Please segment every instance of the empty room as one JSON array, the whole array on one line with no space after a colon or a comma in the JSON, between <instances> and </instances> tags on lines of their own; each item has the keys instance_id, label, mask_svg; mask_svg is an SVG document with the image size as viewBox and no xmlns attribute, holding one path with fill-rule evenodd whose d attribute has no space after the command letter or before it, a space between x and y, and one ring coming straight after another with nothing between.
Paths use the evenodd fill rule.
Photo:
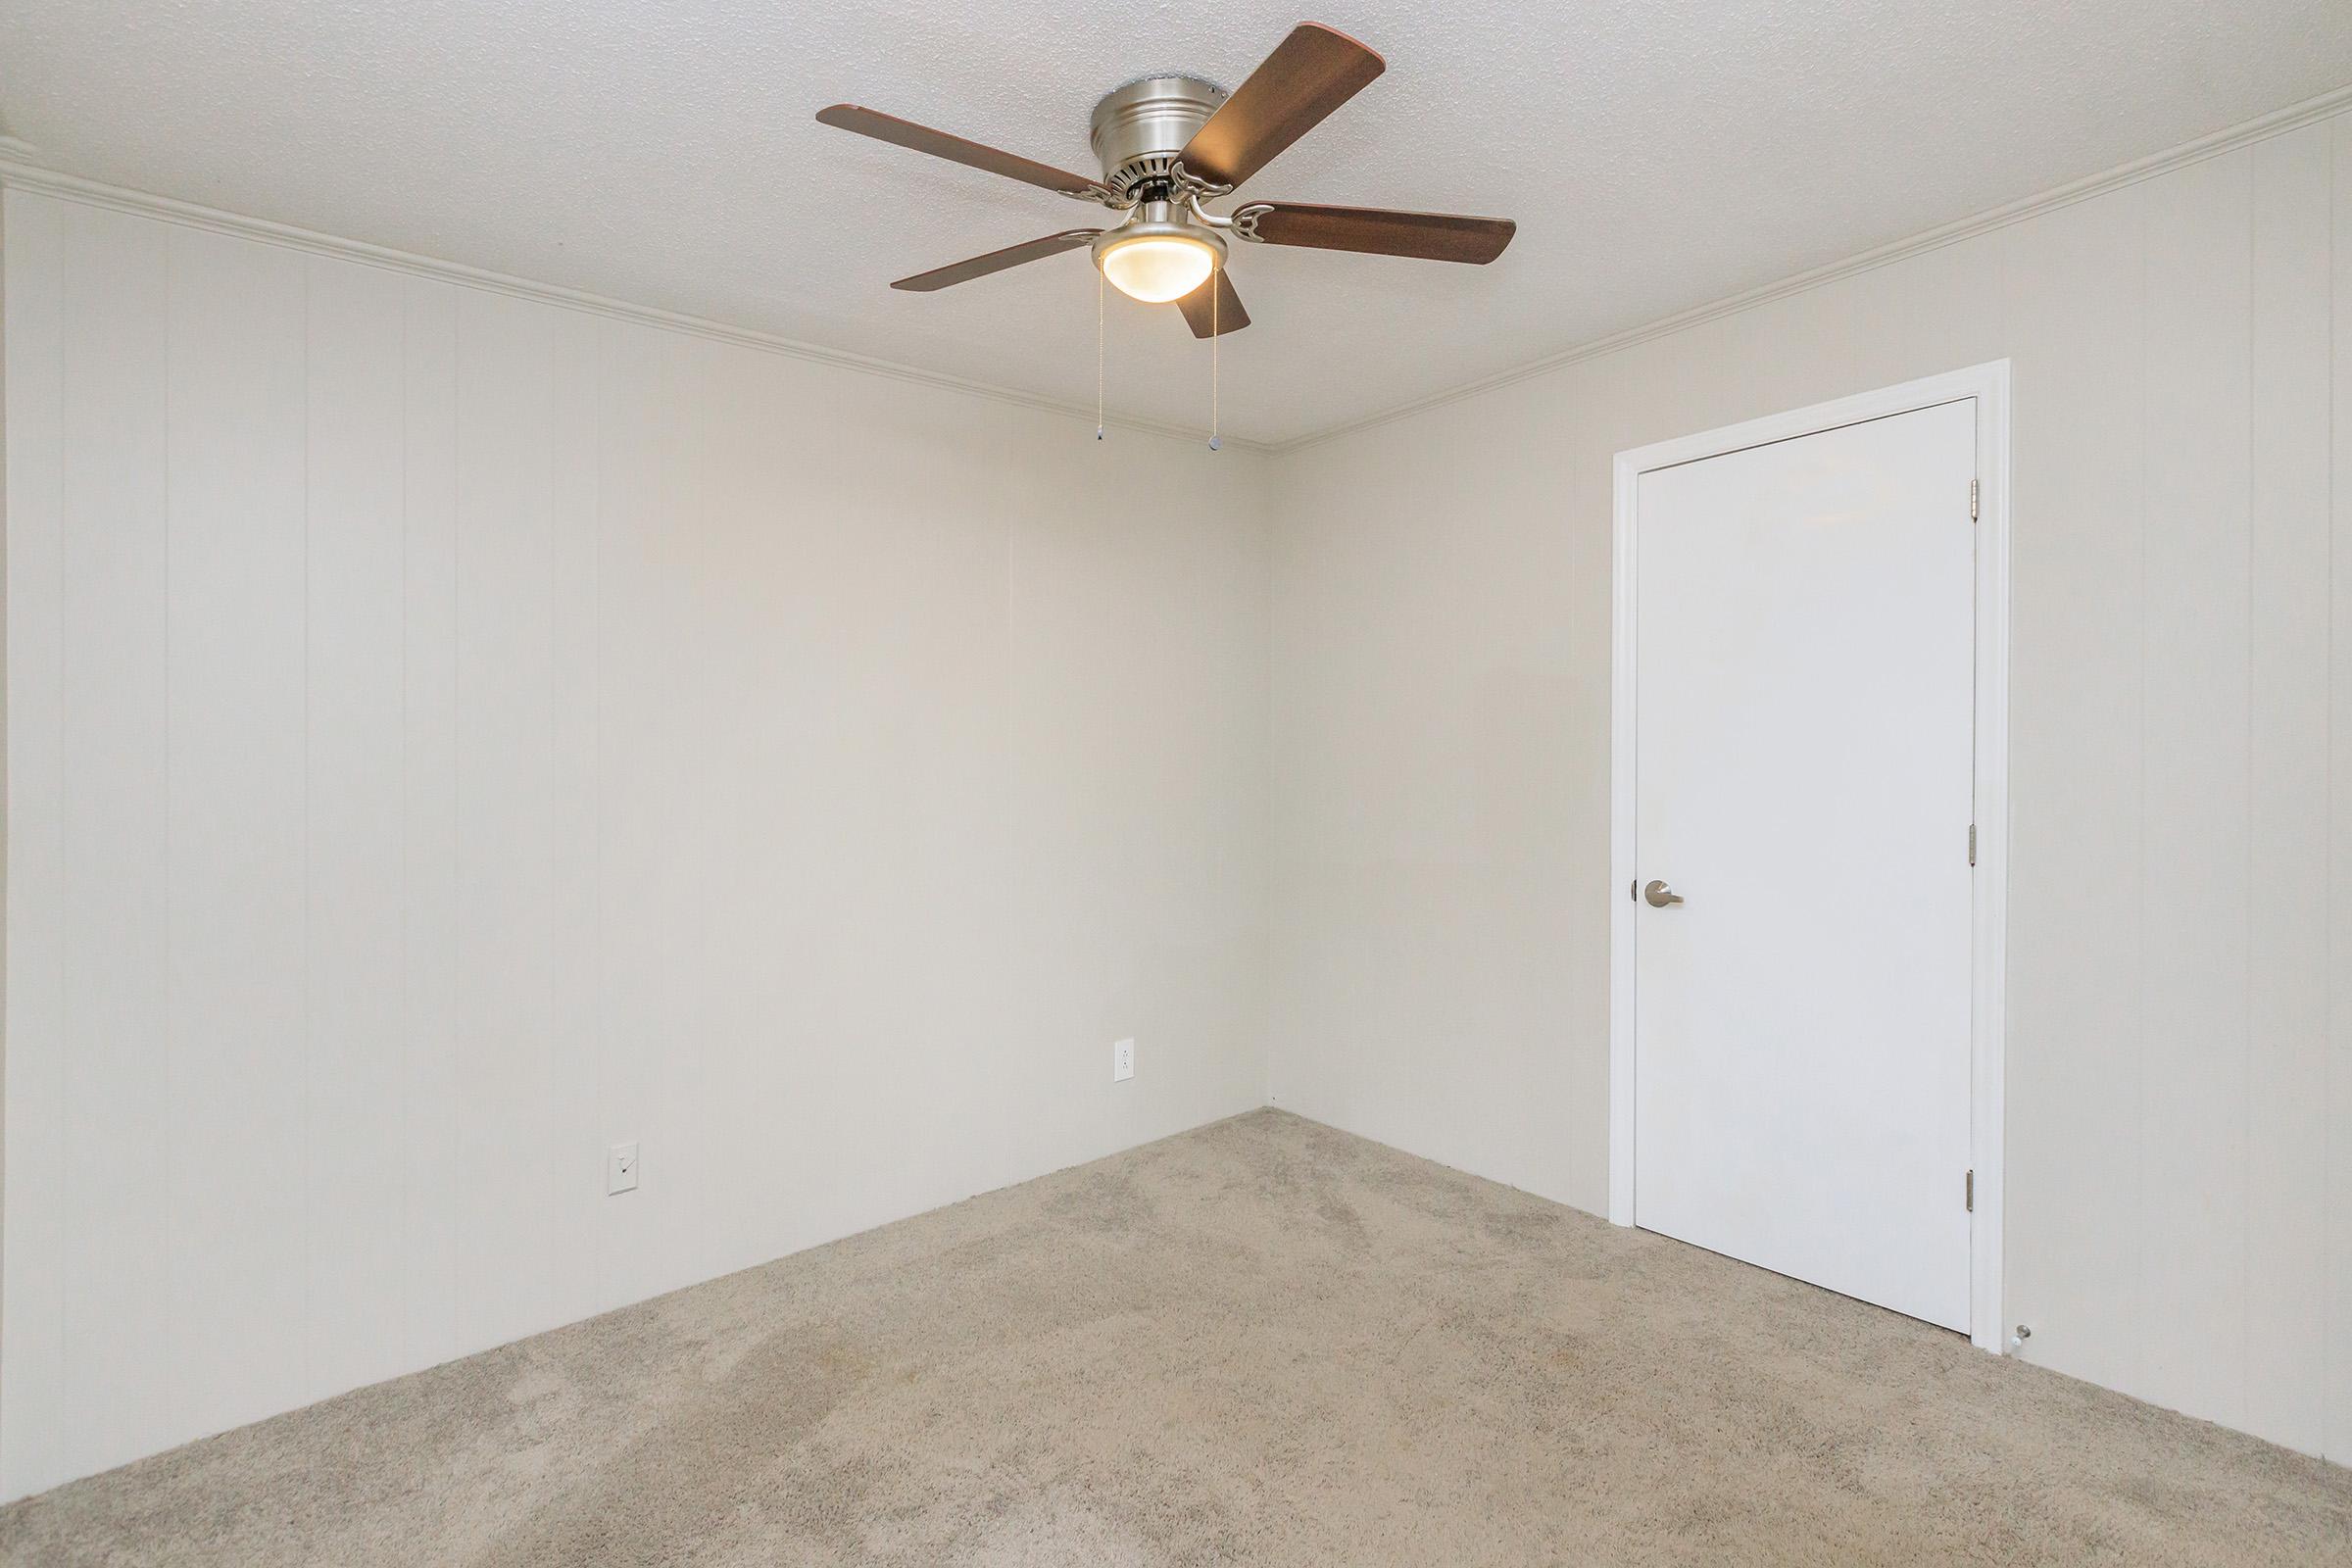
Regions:
<instances>
[{"instance_id":1,"label":"empty room","mask_svg":"<svg viewBox=\"0 0 2352 1568\"><path fill-rule=\"evenodd\" d=\"M1338 8L705 0L0 0L0 1564L200 1568L1009 1568L2352 1565L2352 11L2343 0L1967 0L1940 10L1831 0L1364 0Z\"/></svg>"}]
</instances>

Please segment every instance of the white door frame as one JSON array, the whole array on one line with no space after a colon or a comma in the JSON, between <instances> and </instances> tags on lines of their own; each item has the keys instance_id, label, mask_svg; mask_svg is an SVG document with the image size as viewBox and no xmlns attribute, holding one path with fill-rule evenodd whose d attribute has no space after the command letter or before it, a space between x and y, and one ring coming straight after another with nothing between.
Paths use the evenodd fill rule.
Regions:
<instances>
[{"instance_id":1,"label":"white door frame","mask_svg":"<svg viewBox=\"0 0 2352 1568\"><path fill-rule=\"evenodd\" d=\"M1636 877L1636 512L1639 475L1652 470L1963 399L1976 398L1977 473L1975 805L1977 843L1973 907L1970 1142L1975 1204L1971 1222L1970 1333L1973 1344L1999 1354L2005 1348L2002 1279L2003 1067L2007 842L2009 363L2003 360L1617 454L1614 474L1609 1220L1632 1226L1635 1213L1637 906L1628 895Z\"/></svg>"}]
</instances>

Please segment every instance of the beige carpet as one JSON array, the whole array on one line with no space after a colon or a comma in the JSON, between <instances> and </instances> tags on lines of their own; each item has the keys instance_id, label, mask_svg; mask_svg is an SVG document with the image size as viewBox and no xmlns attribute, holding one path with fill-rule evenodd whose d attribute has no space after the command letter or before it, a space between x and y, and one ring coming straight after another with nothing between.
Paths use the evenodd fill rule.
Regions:
<instances>
[{"instance_id":1,"label":"beige carpet","mask_svg":"<svg viewBox=\"0 0 2352 1568\"><path fill-rule=\"evenodd\" d=\"M2352 1563L2352 1473L2008 1360L1906 1320L1269 1110L1223 1123L193 1446L0 1511L0 1554L23 1563L287 1564L1443 1564Z\"/></svg>"}]
</instances>

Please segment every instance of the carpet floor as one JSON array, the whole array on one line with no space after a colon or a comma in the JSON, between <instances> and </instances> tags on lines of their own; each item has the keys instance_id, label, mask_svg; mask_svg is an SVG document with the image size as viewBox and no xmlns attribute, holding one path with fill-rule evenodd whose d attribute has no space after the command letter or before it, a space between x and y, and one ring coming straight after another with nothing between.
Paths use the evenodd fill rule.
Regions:
<instances>
[{"instance_id":1,"label":"carpet floor","mask_svg":"<svg viewBox=\"0 0 2352 1568\"><path fill-rule=\"evenodd\" d=\"M820 1565L1499 1564L2352 1564L2352 1472L1971 1348L1955 1336L1276 1112L1261 1110L187 1446L0 1510L0 1561L48 1564Z\"/></svg>"}]
</instances>

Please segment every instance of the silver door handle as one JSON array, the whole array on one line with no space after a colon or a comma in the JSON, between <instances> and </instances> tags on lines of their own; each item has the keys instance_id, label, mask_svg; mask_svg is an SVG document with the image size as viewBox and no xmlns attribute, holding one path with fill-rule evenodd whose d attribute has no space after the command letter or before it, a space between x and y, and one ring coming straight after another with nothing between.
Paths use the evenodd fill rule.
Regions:
<instances>
[{"instance_id":1,"label":"silver door handle","mask_svg":"<svg viewBox=\"0 0 2352 1568\"><path fill-rule=\"evenodd\" d=\"M1643 899L1653 907L1663 907L1684 903L1684 899L1671 891L1667 883L1661 880L1650 880L1642 890Z\"/></svg>"}]
</instances>

